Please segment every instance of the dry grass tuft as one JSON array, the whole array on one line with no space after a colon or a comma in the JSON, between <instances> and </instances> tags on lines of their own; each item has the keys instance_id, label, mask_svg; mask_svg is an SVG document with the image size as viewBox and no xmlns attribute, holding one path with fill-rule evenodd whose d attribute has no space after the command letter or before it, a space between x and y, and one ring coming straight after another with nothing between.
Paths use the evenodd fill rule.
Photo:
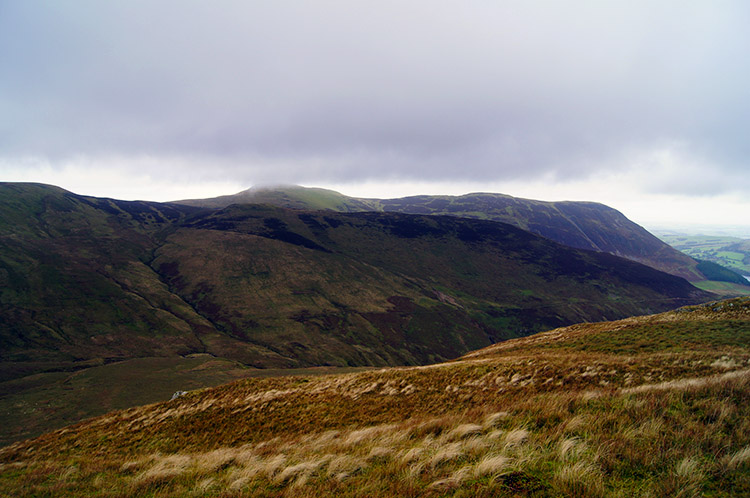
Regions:
<instances>
[{"instance_id":1,"label":"dry grass tuft","mask_svg":"<svg viewBox=\"0 0 750 498\"><path fill-rule=\"evenodd\" d=\"M484 453L489 444L484 437L476 436L463 440L463 451L468 455L476 456Z\"/></svg>"},{"instance_id":2,"label":"dry grass tuft","mask_svg":"<svg viewBox=\"0 0 750 498\"><path fill-rule=\"evenodd\" d=\"M424 453L424 448L417 446L409 448L402 450L399 459L402 463L407 464L414 461L419 459Z\"/></svg>"},{"instance_id":3,"label":"dry grass tuft","mask_svg":"<svg viewBox=\"0 0 750 498\"><path fill-rule=\"evenodd\" d=\"M332 457L328 465L328 475L335 478L340 481L355 475L361 470L366 467L367 463L362 459L345 454L342 454Z\"/></svg>"},{"instance_id":4,"label":"dry grass tuft","mask_svg":"<svg viewBox=\"0 0 750 498\"><path fill-rule=\"evenodd\" d=\"M430 488L442 490L444 491L457 488L465 480L471 475L471 467L465 466L452 473L449 477L433 481L429 486Z\"/></svg>"},{"instance_id":5,"label":"dry grass tuft","mask_svg":"<svg viewBox=\"0 0 750 498\"><path fill-rule=\"evenodd\" d=\"M705 477L699 461L693 457L686 457L679 461L676 465L672 479L665 481L663 488L664 493L675 496L699 496L700 492L701 484Z\"/></svg>"},{"instance_id":6,"label":"dry grass tuft","mask_svg":"<svg viewBox=\"0 0 750 498\"><path fill-rule=\"evenodd\" d=\"M229 448L222 448L206 453L200 454L195 456L194 461L200 472L204 473L204 474L216 472L230 465L234 462L237 453L235 449Z\"/></svg>"},{"instance_id":7,"label":"dry grass tuft","mask_svg":"<svg viewBox=\"0 0 750 498\"><path fill-rule=\"evenodd\" d=\"M480 477L488 475L495 476L501 474L507 467L510 460L509 458L503 455L498 455L488 454L475 465L473 472L475 476Z\"/></svg>"},{"instance_id":8,"label":"dry grass tuft","mask_svg":"<svg viewBox=\"0 0 750 498\"><path fill-rule=\"evenodd\" d=\"M483 426L478 424L462 424L450 431L447 436L449 440L454 440L464 438L468 436L476 435L481 433L483 429Z\"/></svg>"},{"instance_id":9,"label":"dry grass tuft","mask_svg":"<svg viewBox=\"0 0 750 498\"><path fill-rule=\"evenodd\" d=\"M565 438L558 443L558 454L561 460L569 460L578 458L585 448L585 446L578 437L573 437L571 438Z\"/></svg>"},{"instance_id":10,"label":"dry grass tuft","mask_svg":"<svg viewBox=\"0 0 750 498\"><path fill-rule=\"evenodd\" d=\"M390 432L394 429L393 425L387 424L389 425L374 426L352 431L344 440L342 443L345 446L354 446L369 440L372 440L386 433Z\"/></svg>"},{"instance_id":11,"label":"dry grass tuft","mask_svg":"<svg viewBox=\"0 0 750 498\"><path fill-rule=\"evenodd\" d=\"M727 370L737 368L740 364L732 358L728 356L723 356L711 363L711 366L715 368Z\"/></svg>"},{"instance_id":12,"label":"dry grass tuft","mask_svg":"<svg viewBox=\"0 0 750 498\"><path fill-rule=\"evenodd\" d=\"M494 427L499 423L506 419L510 416L508 412L496 412L492 413L486 417L483 422L484 427L487 428Z\"/></svg>"},{"instance_id":13,"label":"dry grass tuft","mask_svg":"<svg viewBox=\"0 0 750 498\"><path fill-rule=\"evenodd\" d=\"M501 430L493 430L484 436L486 439L491 441L500 439L504 436L505 432Z\"/></svg>"},{"instance_id":14,"label":"dry grass tuft","mask_svg":"<svg viewBox=\"0 0 750 498\"><path fill-rule=\"evenodd\" d=\"M527 439L530 433L526 429L520 428L509 431L506 433L504 439L505 447L507 448L520 445L524 443Z\"/></svg>"},{"instance_id":15,"label":"dry grass tuft","mask_svg":"<svg viewBox=\"0 0 750 498\"><path fill-rule=\"evenodd\" d=\"M750 461L750 445L743 448L730 455L727 455L724 460L726 468L731 469L737 469L745 463Z\"/></svg>"},{"instance_id":16,"label":"dry grass tuft","mask_svg":"<svg viewBox=\"0 0 750 498\"><path fill-rule=\"evenodd\" d=\"M576 433L590 425L590 421L586 415L574 415L566 420L563 425L563 431L569 434Z\"/></svg>"},{"instance_id":17,"label":"dry grass tuft","mask_svg":"<svg viewBox=\"0 0 750 498\"><path fill-rule=\"evenodd\" d=\"M325 466L329 462L329 457L323 457L316 460L305 461L285 468L274 477L274 481L277 483L285 483L292 480L295 480L295 485L298 486L303 484L316 472Z\"/></svg>"},{"instance_id":18,"label":"dry grass tuft","mask_svg":"<svg viewBox=\"0 0 750 498\"><path fill-rule=\"evenodd\" d=\"M367 457L367 461L381 461L386 460L392 457L393 453L392 448L389 448L380 446L376 446L371 449Z\"/></svg>"},{"instance_id":19,"label":"dry grass tuft","mask_svg":"<svg viewBox=\"0 0 750 498\"><path fill-rule=\"evenodd\" d=\"M153 455L153 465L143 473L138 476L138 480L159 480L168 478L172 478L187 472L191 465L192 461L191 457L187 455L176 454L167 456L157 455Z\"/></svg>"},{"instance_id":20,"label":"dry grass tuft","mask_svg":"<svg viewBox=\"0 0 750 498\"><path fill-rule=\"evenodd\" d=\"M260 471L264 474L271 480L281 469L285 467L287 460L287 456L283 453L274 456L267 460L261 462L261 466Z\"/></svg>"},{"instance_id":21,"label":"dry grass tuft","mask_svg":"<svg viewBox=\"0 0 750 498\"><path fill-rule=\"evenodd\" d=\"M196 485L195 490L197 493L201 495L211 491L212 488L216 487L217 483L214 478L209 477L202 480Z\"/></svg>"},{"instance_id":22,"label":"dry grass tuft","mask_svg":"<svg viewBox=\"0 0 750 498\"><path fill-rule=\"evenodd\" d=\"M142 459L141 460L127 461L120 466L120 472L124 474L129 474L137 471L142 469L148 460Z\"/></svg>"},{"instance_id":23,"label":"dry grass tuft","mask_svg":"<svg viewBox=\"0 0 750 498\"><path fill-rule=\"evenodd\" d=\"M572 496L584 498L591 497L591 498L604 496L605 490L602 474L600 470L592 464L583 461L579 461L571 465L564 466L555 473L553 477L553 487L563 496Z\"/></svg>"},{"instance_id":24,"label":"dry grass tuft","mask_svg":"<svg viewBox=\"0 0 750 498\"><path fill-rule=\"evenodd\" d=\"M463 456L463 448L461 443L457 442L447 444L441 447L433 454L429 460L429 465L434 468L446 463L457 459Z\"/></svg>"}]
</instances>

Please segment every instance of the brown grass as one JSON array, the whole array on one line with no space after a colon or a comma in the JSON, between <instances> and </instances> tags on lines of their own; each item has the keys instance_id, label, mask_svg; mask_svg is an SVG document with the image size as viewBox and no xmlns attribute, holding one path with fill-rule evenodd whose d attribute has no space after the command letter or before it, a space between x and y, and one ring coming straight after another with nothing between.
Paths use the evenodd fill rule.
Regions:
<instances>
[{"instance_id":1,"label":"brown grass","mask_svg":"<svg viewBox=\"0 0 750 498\"><path fill-rule=\"evenodd\" d=\"M632 355L559 347L566 340L611 340L601 334L644 323L634 320L562 329L490 349L461 360L429 368L398 368L336 376L279 378L244 381L187 395L171 402L122 411L0 450L0 491L13 496L149 495L154 496L487 496L508 495L563 496L729 496L750 493L750 419L744 415L750 394L750 350L736 345L729 349L704 348L696 335L696 345ZM681 325L694 312L682 312L641 319L646 323ZM750 313L732 319L744 325L750 318ZM705 311L697 310L698 323L707 320Z\"/></svg>"}]
</instances>

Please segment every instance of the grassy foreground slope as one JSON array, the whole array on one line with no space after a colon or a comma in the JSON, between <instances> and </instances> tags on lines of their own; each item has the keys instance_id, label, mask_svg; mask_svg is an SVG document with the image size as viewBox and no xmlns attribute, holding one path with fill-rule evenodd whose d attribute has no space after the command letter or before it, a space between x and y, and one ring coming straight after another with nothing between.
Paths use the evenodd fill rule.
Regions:
<instances>
[{"instance_id":1,"label":"grassy foreground slope","mask_svg":"<svg viewBox=\"0 0 750 498\"><path fill-rule=\"evenodd\" d=\"M424 367L395 368L336 376L253 379L195 392L173 401L117 412L0 450L0 490L9 496L385 496L741 496L750 494L750 421L745 412L750 393L750 299L742 298L606 323L576 325L498 344L448 363Z\"/></svg>"},{"instance_id":2,"label":"grassy foreground slope","mask_svg":"<svg viewBox=\"0 0 750 498\"><path fill-rule=\"evenodd\" d=\"M0 383L0 446L37 436L86 419L116 410L167 400L178 390L189 390L219 385L242 378L306 374L310 375L366 369L368 367L354 368L318 367L303 369L253 369L234 361L205 354L193 354L185 357L151 357L135 358L82 369L72 372L50 372L36 374Z\"/></svg>"}]
</instances>

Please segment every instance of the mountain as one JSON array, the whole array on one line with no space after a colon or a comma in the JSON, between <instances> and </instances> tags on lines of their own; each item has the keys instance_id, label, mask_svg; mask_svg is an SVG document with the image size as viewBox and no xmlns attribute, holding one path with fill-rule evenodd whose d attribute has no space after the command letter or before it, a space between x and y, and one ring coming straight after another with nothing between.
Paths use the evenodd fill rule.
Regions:
<instances>
[{"instance_id":1,"label":"mountain","mask_svg":"<svg viewBox=\"0 0 750 498\"><path fill-rule=\"evenodd\" d=\"M506 224L491 221L382 212L340 213L329 211L302 211L248 204L211 209L159 203L118 201L76 195L54 187L30 184L1 184L0 193L0 403L10 419L18 419L20 408L52 422L64 413L67 421L153 397L128 395L103 399L74 413L56 404L39 408L40 391L68 400L72 386L112 385L110 379L122 379L124 365L134 366L129 376L135 384L160 372L158 394L197 385L211 373L212 383L254 373L252 369L416 365L443 361L496 342L561 325L656 312L707 300L709 296L678 278L612 255L572 249Z\"/></svg>"},{"instance_id":2,"label":"mountain","mask_svg":"<svg viewBox=\"0 0 750 498\"><path fill-rule=\"evenodd\" d=\"M341 212L380 211L430 215L447 215L504 222L571 247L609 253L636 261L694 282L706 280L693 259L668 245L612 208L598 203L586 202L548 202L517 198L497 193L476 193L459 196L432 196L424 195L393 199L362 199L349 197L334 191L293 186L254 188L232 195L209 199L176 201L186 205L220 208L237 203L260 203L296 209L328 209Z\"/></svg>"},{"instance_id":3,"label":"mountain","mask_svg":"<svg viewBox=\"0 0 750 498\"><path fill-rule=\"evenodd\" d=\"M750 492L750 446L746 402L750 394L750 299L740 298L660 314L592 324L579 324L493 345L453 361L428 367L390 368L344 375L242 380L215 388L190 392L174 400L107 414L0 450L0 492L9 496L373 496L747 496Z\"/></svg>"},{"instance_id":4,"label":"mountain","mask_svg":"<svg viewBox=\"0 0 750 498\"><path fill-rule=\"evenodd\" d=\"M598 320L666 309L707 297L684 281L609 255L572 250L505 224L479 220L384 213L301 212L260 205L235 205L219 210L203 210L177 205L90 198L44 186L4 184L2 190L0 264L5 282L1 310L3 368L25 370L70 368L133 357L209 353L259 367L414 364L447 359L489 343L580 320Z\"/></svg>"},{"instance_id":5,"label":"mountain","mask_svg":"<svg viewBox=\"0 0 750 498\"><path fill-rule=\"evenodd\" d=\"M149 265L154 250L177 222L196 210L185 206L140 202L127 202L79 196L55 187L33 184L0 184L0 279L3 283L0 298L0 379L5 380L40 371L76 369L132 357L178 355L202 350L197 335L212 332L213 326L194 311L190 305L171 292Z\"/></svg>"}]
</instances>

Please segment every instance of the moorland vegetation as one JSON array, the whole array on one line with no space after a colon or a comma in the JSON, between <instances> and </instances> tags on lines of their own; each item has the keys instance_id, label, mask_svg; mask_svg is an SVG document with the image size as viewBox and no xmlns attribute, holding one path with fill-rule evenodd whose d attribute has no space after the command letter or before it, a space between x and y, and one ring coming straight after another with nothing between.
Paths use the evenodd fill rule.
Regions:
<instances>
[{"instance_id":1,"label":"moorland vegetation","mask_svg":"<svg viewBox=\"0 0 750 498\"><path fill-rule=\"evenodd\" d=\"M738 298L652 315L599 323L583 323L497 344L450 362L428 366L390 368L342 375L241 380L224 386L195 391L174 400L109 414L0 450L0 491L10 496L368 496L744 496L750 493L750 421L744 412L750 395L750 299Z\"/></svg>"}]
</instances>

